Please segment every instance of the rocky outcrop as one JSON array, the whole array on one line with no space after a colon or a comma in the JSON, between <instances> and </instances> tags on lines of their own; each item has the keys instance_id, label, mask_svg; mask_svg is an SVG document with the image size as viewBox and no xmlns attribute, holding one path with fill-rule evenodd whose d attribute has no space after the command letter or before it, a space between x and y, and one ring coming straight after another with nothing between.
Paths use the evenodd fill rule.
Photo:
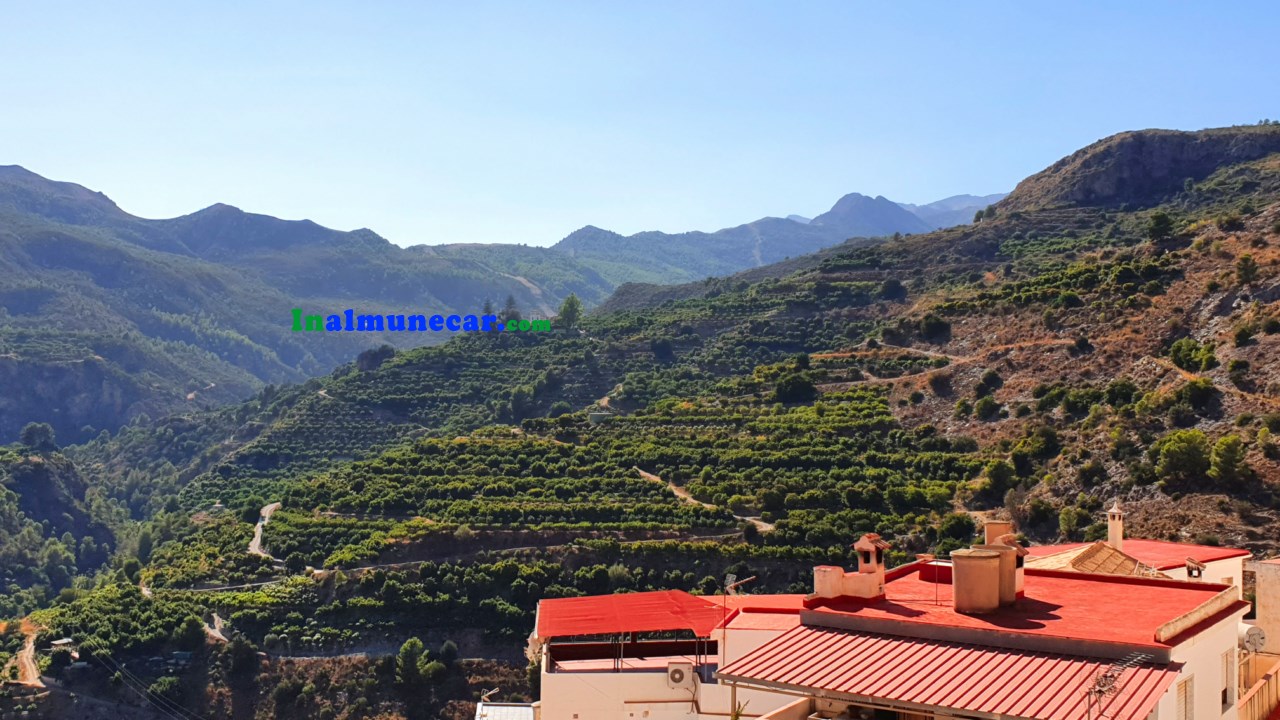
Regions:
<instances>
[{"instance_id":1,"label":"rocky outcrop","mask_svg":"<svg viewBox=\"0 0 1280 720\"><path fill-rule=\"evenodd\" d=\"M1091 144L1021 182L1009 196L998 204L997 209L1005 212L1080 206L1106 207L1127 204L1138 207L1155 204L1181 190L1188 179L1197 182L1222 167L1258 159L1280 151L1280 125L1260 125L1225 128L1191 132L1160 130L1146 130L1121 133Z\"/></svg>"}]
</instances>

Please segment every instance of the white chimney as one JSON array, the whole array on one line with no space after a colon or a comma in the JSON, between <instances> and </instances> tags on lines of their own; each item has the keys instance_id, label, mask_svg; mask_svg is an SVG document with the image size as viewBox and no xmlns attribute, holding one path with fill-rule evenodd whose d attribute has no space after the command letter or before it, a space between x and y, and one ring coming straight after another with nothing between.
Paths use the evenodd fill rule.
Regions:
<instances>
[{"instance_id":1,"label":"white chimney","mask_svg":"<svg viewBox=\"0 0 1280 720\"><path fill-rule=\"evenodd\" d=\"M1108 544L1117 550L1123 552L1124 530L1124 513L1117 499L1113 504L1112 508L1107 511L1108 527Z\"/></svg>"},{"instance_id":2,"label":"white chimney","mask_svg":"<svg viewBox=\"0 0 1280 720\"><path fill-rule=\"evenodd\" d=\"M814 568L814 591L812 597L825 599L848 598L875 599L884 596L885 574L885 561L884 552L891 546L876 534L865 534L852 547L857 553L859 562L858 569L853 572L845 572L842 568L831 566L819 566Z\"/></svg>"}]
</instances>

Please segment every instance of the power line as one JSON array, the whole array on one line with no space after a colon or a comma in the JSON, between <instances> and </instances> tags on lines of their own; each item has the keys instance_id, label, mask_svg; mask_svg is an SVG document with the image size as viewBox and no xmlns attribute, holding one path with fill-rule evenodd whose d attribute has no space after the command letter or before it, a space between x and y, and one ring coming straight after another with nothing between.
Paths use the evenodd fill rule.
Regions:
<instances>
[{"instance_id":1,"label":"power line","mask_svg":"<svg viewBox=\"0 0 1280 720\"><path fill-rule=\"evenodd\" d=\"M105 646L104 642L85 631L79 623L71 621L71 625L86 638L86 645L90 645L92 657L106 670L119 673L124 684L166 716L175 720L205 720L202 716L193 713L172 700L151 692L148 685L141 679L115 660ZM97 647L93 646L94 640L101 645Z\"/></svg>"}]
</instances>

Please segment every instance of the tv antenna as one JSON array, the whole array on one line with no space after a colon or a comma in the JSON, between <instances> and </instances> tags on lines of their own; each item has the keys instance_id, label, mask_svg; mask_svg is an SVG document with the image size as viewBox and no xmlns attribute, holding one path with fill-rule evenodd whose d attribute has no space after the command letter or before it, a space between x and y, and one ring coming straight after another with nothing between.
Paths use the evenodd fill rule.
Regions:
<instances>
[{"instance_id":1,"label":"tv antenna","mask_svg":"<svg viewBox=\"0 0 1280 720\"><path fill-rule=\"evenodd\" d=\"M1087 697L1087 717L1091 720L1102 717L1101 711L1104 699L1115 695L1121 690L1120 681L1125 672L1151 661L1153 656L1145 653L1136 652L1128 655L1099 670L1096 674L1090 686L1086 691Z\"/></svg>"}]
</instances>

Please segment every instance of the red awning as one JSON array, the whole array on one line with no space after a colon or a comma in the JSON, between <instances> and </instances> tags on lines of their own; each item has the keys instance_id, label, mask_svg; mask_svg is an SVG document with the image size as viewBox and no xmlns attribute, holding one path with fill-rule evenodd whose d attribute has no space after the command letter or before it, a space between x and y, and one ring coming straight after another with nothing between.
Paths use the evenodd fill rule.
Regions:
<instances>
[{"instance_id":1,"label":"red awning","mask_svg":"<svg viewBox=\"0 0 1280 720\"><path fill-rule=\"evenodd\" d=\"M716 673L726 681L812 693L820 690L830 697L900 704L905 707L942 708L1014 718L1035 718L1043 720L1087 720L1090 689L1112 661L1074 656L1018 651L992 647L801 626L766 644ZM1145 719L1177 677L1182 666L1143 664L1124 669L1118 676L1115 693L1100 697L1093 716L1116 720Z\"/></svg>"},{"instance_id":2,"label":"red awning","mask_svg":"<svg viewBox=\"0 0 1280 720\"><path fill-rule=\"evenodd\" d=\"M682 591L672 590L626 594L543 600L538 607L537 636L544 640L559 637L688 630L698 637L708 637L732 608L726 609L709 600L699 598Z\"/></svg>"}]
</instances>

